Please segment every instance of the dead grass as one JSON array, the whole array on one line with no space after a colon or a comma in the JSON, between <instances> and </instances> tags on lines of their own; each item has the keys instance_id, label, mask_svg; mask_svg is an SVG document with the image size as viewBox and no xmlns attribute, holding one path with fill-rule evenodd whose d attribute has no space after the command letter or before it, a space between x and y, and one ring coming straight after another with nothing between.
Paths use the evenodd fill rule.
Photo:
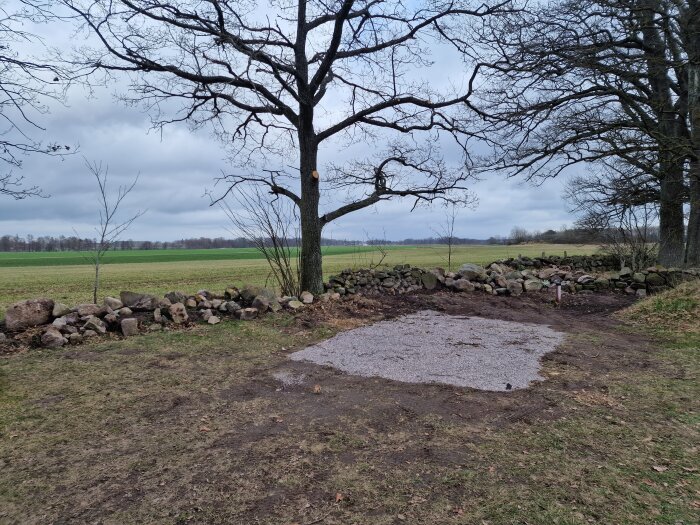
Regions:
<instances>
[{"instance_id":1,"label":"dead grass","mask_svg":"<svg viewBox=\"0 0 700 525\"><path fill-rule=\"evenodd\" d=\"M652 296L642 300L620 313L620 317L633 323L655 329L659 328L663 329L693 333L700 333L700 280L683 283L675 288Z\"/></svg>"}]
</instances>

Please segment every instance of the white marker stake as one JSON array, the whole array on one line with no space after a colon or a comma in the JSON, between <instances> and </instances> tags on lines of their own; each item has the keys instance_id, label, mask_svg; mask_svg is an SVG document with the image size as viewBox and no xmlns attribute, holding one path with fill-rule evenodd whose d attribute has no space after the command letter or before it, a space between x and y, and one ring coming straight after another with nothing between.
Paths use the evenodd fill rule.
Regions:
<instances>
[{"instance_id":1,"label":"white marker stake","mask_svg":"<svg viewBox=\"0 0 700 525\"><path fill-rule=\"evenodd\" d=\"M559 284L557 284L556 293L556 300L557 304L560 304L561 302L561 285Z\"/></svg>"}]
</instances>

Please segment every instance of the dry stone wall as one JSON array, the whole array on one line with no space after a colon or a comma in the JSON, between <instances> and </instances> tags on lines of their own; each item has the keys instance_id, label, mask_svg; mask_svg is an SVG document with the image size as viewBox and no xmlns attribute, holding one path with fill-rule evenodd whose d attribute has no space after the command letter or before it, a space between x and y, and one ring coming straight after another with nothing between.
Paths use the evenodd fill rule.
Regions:
<instances>
[{"instance_id":1,"label":"dry stone wall","mask_svg":"<svg viewBox=\"0 0 700 525\"><path fill-rule=\"evenodd\" d=\"M221 295L204 290L191 295L176 291L170 292L163 297L128 291L121 292L119 298L107 297L102 304L82 304L70 306L44 298L17 302L8 308L4 323L0 325L0 347L24 345L56 348L112 333L126 337L200 322L215 325L227 318L251 320L268 312L295 311L313 303L337 300L347 295L405 294L425 290L444 289L456 292L477 292L508 296L517 296L561 286L564 293L620 292L642 296L672 287L683 281L700 278L700 269L652 268L637 272L617 267L611 257L579 257L519 258L501 260L486 266L469 263L462 265L457 272L445 272L442 268L424 269L405 264L389 268L346 270L330 278L325 293L315 297L308 292L302 292L299 297L280 297L272 290L257 286L227 287Z\"/></svg>"}]
</instances>

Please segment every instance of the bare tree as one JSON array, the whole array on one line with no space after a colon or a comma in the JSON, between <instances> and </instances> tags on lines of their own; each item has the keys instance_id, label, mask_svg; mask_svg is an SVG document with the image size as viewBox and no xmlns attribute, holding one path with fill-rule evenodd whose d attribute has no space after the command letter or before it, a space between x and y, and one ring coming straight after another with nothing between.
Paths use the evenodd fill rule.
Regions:
<instances>
[{"instance_id":1,"label":"bare tree","mask_svg":"<svg viewBox=\"0 0 700 525\"><path fill-rule=\"evenodd\" d=\"M659 259L664 264L681 264L684 257L684 200L686 196L687 163L691 156L689 122L688 61L691 40L697 42L697 29L690 28L691 11L697 12L697 0L558 0L550 3L534 4L507 17L485 19L478 32L481 44L474 53L490 55L491 64L483 69L486 79L481 110L492 126L489 132L497 151L497 167L535 180L553 177L574 166L617 159L636 169L637 174L655 179L661 236Z\"/></svg>"},{"instance_id":2,"label":"bare tree","mask_svg":"<svg viewBox=\"0 0 700 525\"><path fill-rule=\"evenodd\" d=\"M441 225L439 229L432 231L437 235L439 242L447 246L447 270L452 272L452 259L453 249L455 242L455 238L454 234L456 219L458 214L457 207L453 204L448 204L445 209L444 221Z\"/></svg>"},{"instance_id":3,"label":"bare tree","mask_svg":"<svg viewBox=\"0 0 700 525\"><path fill-rule=\"evenodd\" d=\"M460 40L465 19L489 16L504 10L508 0L491 5L467 0L420 0L416 2L365 0L270 0L269 5L221 0L190 2L183 0L62 0L101 44L101 48L81 51L74 61L87 71L130 72L133 80L134 100L153 108L156 125L185 120L197 127L211 122L222 139L234 148L232 156L240 166L240 173L225 176L226 194L241 184L253 182L264 186L273 194L290 199L299 210L301 229L301 286L314 293L322 291L321 233L324 226L337 218L391 198L408 197L417 205L442 200L461 201L469 178L469 120L464 118L476 73L456 79L454 83L426 75L433 46L462 55ZM385 154L352 164L329 167L329 177L319 169L319 151L333 143L340 149L386 143ZM348 189L346 203L333 210L321 212L321 189L325 187L338 197L340 188ZM447 166L439 147L444 138L454 140L464 156L456 166ZM183 111L175 114L159 112L174 107L161 102L177 98ZM279 166L294 164L290 173Z\"/></svg>"},{"instance_id":4,"label":"bare tree","mask_svg":"<svg viewBox=\"0 0 700 525\"><path fill-rule=\"evenodd\" d=\"M299 245L299 220L294 205L275 196L269 197L262 193L258 187L246 188L239 187L232 193L233 207L226 201L217 201L234 228L231 233L239 234L252 243L265 259L282 294L290 296L299 296L302 291L300 284Z\"/></svg>"},{"instance_id":5,"label":"bare tree","mask_svg":"<svg viewBox=\"0 0 700 525\"><path fill-rule=\"evenodd\" d=\"M86 169L95 177L99 191L98 197L99 207L99 224L95 229L97 235L89 259L94 268L93 302L97 303L98 292L100 283L100 270L103 256L108 252L135 220L144 214L145 210L136 212L135 214L124 220L117 218L120 205L135 187L138 181L138 175L130 185L119 186L114 197L110 196L108 189L108 167L98 163L85 160Z\"/></svg>"},{"instance_id":6,"label":"bare tree","mask_svg":"<svg viewBox=\"0 0 700 525\"><path fill-rule=\"evenodd\" d=\"M39 123L39 118L48 111L48 102L61 100L68 85L67 77L56 66L42 63L22 52L18 48L39 48L44 44L38 36L23 29L25 25L54 18L46 6L41 3L18 0L10 3L4 2L0 3L0 159L9 171L0 175L0 195L8 196L18 200L33 196L44 196L39 186L24 186L24 177L14 174L12 170L21 168L25 156L29 154L62 155L69 153L72 147L55 143L43 144L32 137L44 130Z\"/></svg>"}]
</instances>

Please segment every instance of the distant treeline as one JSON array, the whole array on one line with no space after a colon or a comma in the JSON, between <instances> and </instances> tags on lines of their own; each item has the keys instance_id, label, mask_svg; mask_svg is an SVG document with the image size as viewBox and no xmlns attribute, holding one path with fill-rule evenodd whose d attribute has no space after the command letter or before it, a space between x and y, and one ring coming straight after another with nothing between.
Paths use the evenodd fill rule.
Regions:
<instances>
[{"instance_id":1,"label":"distant treeline","mask_svg":"<svg viewBox=\"0 0 700 525\"><path fill-rule=\"evenodd\" d=\"M578 228L563 228L559 230L549 230L542 232L530 232L522 228L514 228L508 237L494 236L487 239L476 239L453 237L451 240L453 245L501 245L534 242L561 244L593 244L601 242L601 233ZM41 252L86 251L94 249L95 240L73 236L15 236L5 235L0 237L0 252ZM148 241L126 240L114 242L112 250L201 249L242 248L254 248L253 242L241 237L233 239L200 237L173 241ZM431 237L419 239L408 238L402 240L370 239L362 241L324 238L321 243L325 246L392 245L412 245L447 244L450 239L446 237ZM295 240L290 240L289 245L296 245Z\"/></svg>"}]
</instances>

